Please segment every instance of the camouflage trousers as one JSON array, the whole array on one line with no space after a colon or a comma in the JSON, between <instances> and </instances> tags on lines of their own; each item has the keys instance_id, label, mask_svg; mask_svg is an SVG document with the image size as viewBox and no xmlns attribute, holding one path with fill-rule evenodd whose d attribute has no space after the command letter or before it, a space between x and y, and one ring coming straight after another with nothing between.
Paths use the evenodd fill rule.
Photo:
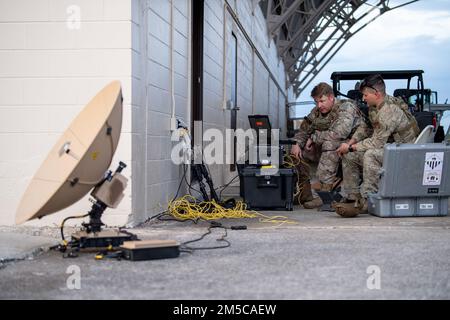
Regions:
<instances>
[{"instance_id":1,"label":"camouflage trousers","mask_svg":"<svg viewBox=\"0 0 450 320\"><path fill-rule=\"evenodd\" d=\"M343 173L343 189L347 196L351 199L360 194L363 198L367 198L369 193L374 193L378 192L379 172L382 166L383 155L384 149L370 149L364 152L358 152L348 153L344 156L342 161Z\"/></svg>"},{"instance_id":2,"label":"camouflage trousers","mask_svg":"<svg viewBox=\"0 0 450 320\"><path fill-rule=\"evenodd\" d=\"M333 145L325 143L322 147L320 147L313 145L312 151L303 150L303 157L307 160L314 163L318 163L316 174L316 176L322 184L332 184L335 182L339 164L340 159L336 151L337 147L335 142Z\"/></svg>"}]
</instances>

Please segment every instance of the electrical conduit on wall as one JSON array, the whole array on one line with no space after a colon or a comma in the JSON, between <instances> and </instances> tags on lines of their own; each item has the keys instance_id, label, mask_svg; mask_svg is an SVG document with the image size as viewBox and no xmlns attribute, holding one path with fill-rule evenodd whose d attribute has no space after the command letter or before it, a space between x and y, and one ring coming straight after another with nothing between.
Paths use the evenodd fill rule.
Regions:
<instances>
[{"instance_id":1,"label":"electrical conduit on wall","mask_svg":"<svg viewBox=\"0 0 450 320\"><path fill-rule=\"evenodd\" d=\"M141 63L141 67L143 67L143 75L141 81L144 81L145 100L143 104L145 115L144 138L143 136L144 144L144 164L143 162L144 170L144 211L143 216L145 220L147 216L149 208L148 207L148 166L147 162L148 146L148 123L149 111L148 76L148 63L147 59L148 55L148 37L147 33L148 27L148 12L150 8L148 4L148 0L140 0L140 25Z\"/></svg>"}]
</instances>

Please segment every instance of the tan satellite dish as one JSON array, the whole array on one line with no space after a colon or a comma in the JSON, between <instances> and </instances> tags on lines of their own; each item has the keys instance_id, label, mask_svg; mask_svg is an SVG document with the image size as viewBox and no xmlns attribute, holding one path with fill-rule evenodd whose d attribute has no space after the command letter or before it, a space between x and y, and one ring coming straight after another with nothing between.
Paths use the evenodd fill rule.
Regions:
<instances>
[{"instance_id":1,"label":"tan satellite dish","mask_svg":"<svg viewBox=\"0 0 450 320\"><path fill-rule=\"evenodd\" d=\"M120 82L114 81L101 90L86 106L74 120L55 145L31 181L19 205L16 215L16 223L19 224L54 213L67 207L78 201L99 183L104 180L105 174L109 167L118 144L121 131L122 119L122 95Z\"/></svg>"}]
</instances>

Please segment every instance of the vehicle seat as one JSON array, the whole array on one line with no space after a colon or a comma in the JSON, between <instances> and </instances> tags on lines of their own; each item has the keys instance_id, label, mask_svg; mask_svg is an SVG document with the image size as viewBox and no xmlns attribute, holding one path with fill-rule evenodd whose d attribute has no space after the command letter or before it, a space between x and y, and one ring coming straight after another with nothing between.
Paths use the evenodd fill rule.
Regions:
<instances>
[{"instance_id":1,"label":"vehicle seat","mask_svg":"<svg viewBox=\"0 0 450 320\"><path fill-rule=\"evenodd\" d=\"M347 97L355 101L361 101L362 99L362 93L358 90L349 90L347 94Z\"/></svg>"}]
</instances>

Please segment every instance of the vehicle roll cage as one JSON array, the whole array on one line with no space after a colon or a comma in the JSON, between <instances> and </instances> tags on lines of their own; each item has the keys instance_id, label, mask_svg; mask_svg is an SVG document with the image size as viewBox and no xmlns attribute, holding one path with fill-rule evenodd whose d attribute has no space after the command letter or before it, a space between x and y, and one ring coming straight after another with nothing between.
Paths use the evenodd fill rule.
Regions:
<instances>
[{"instance_id":1,"label":"vehicle roll cage","mask_svg":"<svg viewBox=\"0 0 450 320\"><path fill-rule=\"evenodd\" d=\"M420 106L420 111L422 111L424 104L424 98L426 91L424 88L423 74L424 70L387 70L383 71L348 71L332 72L331 79L333 82L333 89L335 96L343 96L352 99L358 100L360 94L358 90L351 90L347 93L341 92L341 81L353 80L354 81L360 81L370 75L380 74L384 80L406 80L407 84L406 89L402 89L406 96L416 95ZM411 85L414 78L417 78L416 82L416 86L414 89Z\"/></svg>"}]
</instances>

